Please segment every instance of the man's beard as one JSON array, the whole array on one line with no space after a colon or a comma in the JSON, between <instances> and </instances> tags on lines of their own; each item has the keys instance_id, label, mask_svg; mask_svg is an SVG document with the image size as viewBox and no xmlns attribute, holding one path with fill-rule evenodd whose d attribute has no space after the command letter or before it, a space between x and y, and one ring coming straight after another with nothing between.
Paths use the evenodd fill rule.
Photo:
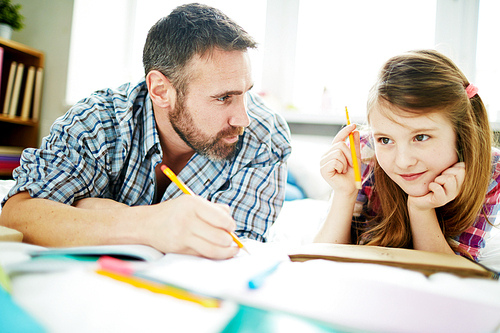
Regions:
<instances>
[{"instance_id":1,"label":"man's beard","mask_svg":"<svg viewBox=\"0 0 500 333\"><path fill-rule=\"evenodd\" d=\"M178 99L173 111L169 116L170 121L173 128L182 140L197 153L204 156L213 161L232 160L238 151L238 140L231 144L222 143L222 138L229 137L233 137L238 135L242 135L244 131L244 127L237 127L231 126L219 132L214 138L203 134L200 129L195 127L192 117L186 110L184 100L182 99Z\"/></svg>"}]
</instances>

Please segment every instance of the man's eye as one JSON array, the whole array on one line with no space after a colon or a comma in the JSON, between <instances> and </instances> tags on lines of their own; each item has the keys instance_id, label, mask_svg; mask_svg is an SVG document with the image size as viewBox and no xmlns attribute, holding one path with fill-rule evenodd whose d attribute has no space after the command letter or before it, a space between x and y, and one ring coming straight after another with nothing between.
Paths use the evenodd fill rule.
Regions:
<instances>
[{"instance_id":1,"label":"man's eye","mask_svg":"<svg viewBox=\"0 0 500 333\"><path fill-rule=\"evenodd\" d=\"M429 137L429 136L424 134L420 134L415 136L415 141L425 141L430 138Z\"/></svg>"},{"instance_id":2,"label":"man's eye","mask_svg":"<svg viewBox=\"0 0 500 333\"><path fill-rule=\"evenodd\" d=\"M224 102L230 98L230 96L228 95L225 96L217 98L218 101Z\"/></svg>"}]
</instances>

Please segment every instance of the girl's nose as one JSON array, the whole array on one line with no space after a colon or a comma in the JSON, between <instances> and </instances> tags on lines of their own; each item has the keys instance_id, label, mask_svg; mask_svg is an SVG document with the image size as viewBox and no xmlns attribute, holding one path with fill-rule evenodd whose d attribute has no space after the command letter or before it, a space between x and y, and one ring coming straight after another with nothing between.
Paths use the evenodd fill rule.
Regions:
<instances>
[{"instance_id":1,"label":"girl's nose","mask_svg":"<svg viewBox=\"0 0 500 333\"><path fill-rule=\"evenodd\" d=\"M395 163L397 167L403 170L408 168L416 164L417 163L417 159L412 152L411 149L405 148L401 148L397 150L397 154L395 159Z\"/></svg>"}]
</instances>

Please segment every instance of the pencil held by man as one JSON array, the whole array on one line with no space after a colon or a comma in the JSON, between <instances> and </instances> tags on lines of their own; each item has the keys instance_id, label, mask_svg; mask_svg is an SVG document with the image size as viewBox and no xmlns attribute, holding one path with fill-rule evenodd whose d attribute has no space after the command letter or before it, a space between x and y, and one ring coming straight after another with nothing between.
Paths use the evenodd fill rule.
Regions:
<instances>
[{"instance_id":1,"label":"pencil held by man","mask_svg":"<svg viewBox=\"0 0 500 333\"><path fill-rule=\"evenodd\" d=\"M193 191L188 188L175 174L171 169L164 165L162 165L161 168L162 172L174 183L186 194L189 195L196 195ZM245 251L249 254L251 254L249 252L234 233L235 232L228 231L229 234L237 245L237 246Z\"/></svg>"}]
</instances>

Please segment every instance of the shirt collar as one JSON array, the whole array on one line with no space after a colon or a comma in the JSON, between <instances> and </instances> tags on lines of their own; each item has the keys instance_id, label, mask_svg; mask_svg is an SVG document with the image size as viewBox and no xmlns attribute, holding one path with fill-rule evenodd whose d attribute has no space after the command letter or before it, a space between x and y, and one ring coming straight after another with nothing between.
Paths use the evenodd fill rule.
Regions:
<instances>
[{"instance_id":1,"label":"shirt collar","mask_svg":"<svg viewBox=\"0 0 500 333\"><path fill-rule=\"evenodd\" d=\"M155 120L152 102L148 92L145 96L144 105L142 124L143 137L144 139L142 143L142 156L146 157L153 148L155 153L161 153L159 134L156 125L156 120Z\"/></svg>"}]
</instances>

